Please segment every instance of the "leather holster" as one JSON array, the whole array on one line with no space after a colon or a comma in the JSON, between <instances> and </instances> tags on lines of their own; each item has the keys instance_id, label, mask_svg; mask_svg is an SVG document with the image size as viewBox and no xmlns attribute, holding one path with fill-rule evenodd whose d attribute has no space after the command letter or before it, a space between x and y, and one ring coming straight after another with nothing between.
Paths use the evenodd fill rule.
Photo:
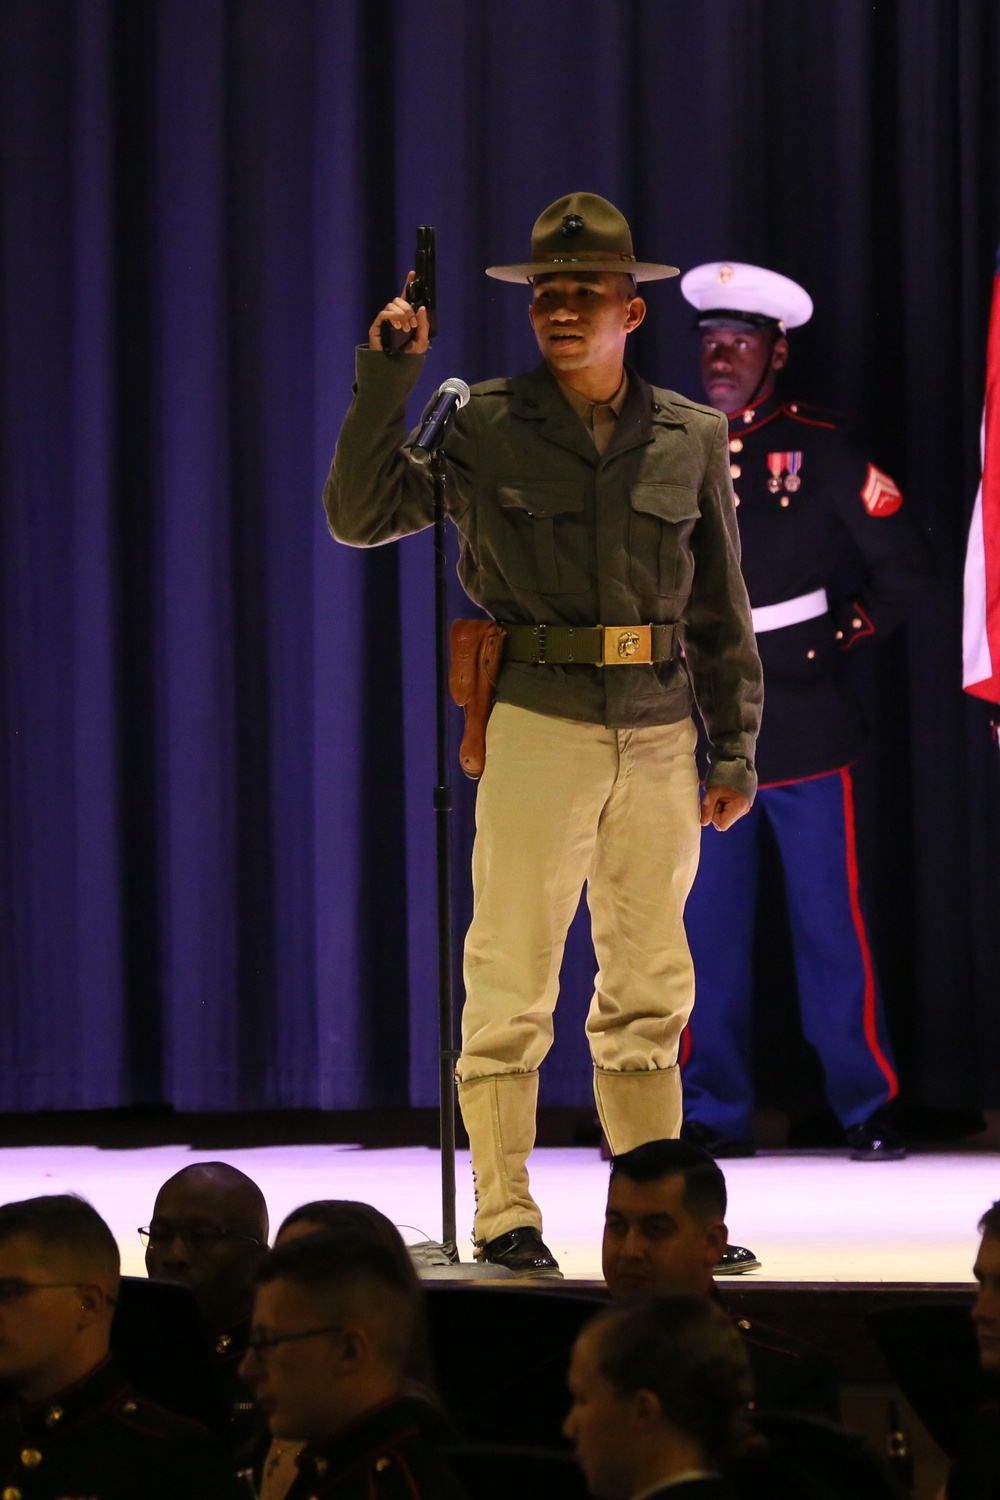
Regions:
<instances>
[{"instance_id":1,"label":"leather holster","mask_svg":"<svg viewBox=\"0 0 1000 1500\"><path fill-rule=\"evenodd\" d=\"M460 765L467 776L476 780L482 775L486 757L486 728L495 698L506 633L500 625L489 619L455 619L450 630L451 660L449 687L455 703L465 711L465 729L459 752Z\"/></svg>"}]
</instances>

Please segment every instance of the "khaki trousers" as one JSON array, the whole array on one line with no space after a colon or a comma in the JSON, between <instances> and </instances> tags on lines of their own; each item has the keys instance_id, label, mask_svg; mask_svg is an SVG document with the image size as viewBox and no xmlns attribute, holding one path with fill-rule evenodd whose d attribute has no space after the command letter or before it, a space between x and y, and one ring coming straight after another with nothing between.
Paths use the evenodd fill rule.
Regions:
<instances>
[{"instance_id":1,"label":"khaki trousers","mask_svg":"<svg viewBox=\"0 0 1000 1500\"><path fill-rule=\"evenodd\" d=\"M488 724L486 768L478 790L473 868L474 911L465 946L462 1051L457 1070L460 1103L471 1147L477 1199L475 1238L484 1242L523 1224L541 1228L541 1215L530 1194L526 1163L534 1142L538 1069L551 1045L563 946L585 882L599 972L586 1026L594 1068L594 1095L603 1127L615 1154L680 1131L681 1093L676 1051L693 1002L694 975L683 924L683 909L696 872L700 845L698 776L694 756L696 737L693 722L619 730L551 717L499 703Z\"/></svg>"}]
</instances>

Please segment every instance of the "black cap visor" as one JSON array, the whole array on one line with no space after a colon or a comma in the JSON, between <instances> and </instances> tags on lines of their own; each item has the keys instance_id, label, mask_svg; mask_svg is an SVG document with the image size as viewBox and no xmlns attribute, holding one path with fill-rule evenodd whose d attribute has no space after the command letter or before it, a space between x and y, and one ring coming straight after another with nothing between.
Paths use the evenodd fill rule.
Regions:
<instances>
[{"instance_id":1,"label":"black cap visor","mask_svg":"<svg viewBox=\"0 0 1000 1500\"><path fill-rule=\"evenodd\" d=\"M768 315L731 309L704 310L697 314L693 327L697 330L716 328L724 328L734 330L750 330L769 329L782 334L785 330L780 319Z\"/></svg>"}]
</instances>

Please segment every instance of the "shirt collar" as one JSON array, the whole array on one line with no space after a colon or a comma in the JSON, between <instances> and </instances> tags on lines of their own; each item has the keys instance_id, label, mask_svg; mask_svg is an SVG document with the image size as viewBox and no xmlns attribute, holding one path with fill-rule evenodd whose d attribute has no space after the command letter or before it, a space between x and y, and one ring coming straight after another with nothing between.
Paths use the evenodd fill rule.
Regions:
<instances>
[{"instance_id":1,"label":"shirt collar","mask_svg":"<svg viewBox=\"0 0 1000 1500\"><path fill-rule=\"evenodd\" d=\"M607 402L592 402L571 387L558 381L560 392L588 426L591 413L599 409L609 409L615 417L619 416L623 407L628 393L629 385L627 372L623 371L622 380L613 397Z\"/></svg>"},{"instance_id":2,"label":"shirt collar","mask_svg":"<svg viewBox=\"0 0 1000 1500\"><path fill-rule=\"evenodd\" d=\"M717 1473L704 1469L692 1469L658 1482L633 1495L629 1500L649 1500L649 1498L677 1485L704 1480L713 1480L719 1477Z\"/></svg>"}]
</instances>

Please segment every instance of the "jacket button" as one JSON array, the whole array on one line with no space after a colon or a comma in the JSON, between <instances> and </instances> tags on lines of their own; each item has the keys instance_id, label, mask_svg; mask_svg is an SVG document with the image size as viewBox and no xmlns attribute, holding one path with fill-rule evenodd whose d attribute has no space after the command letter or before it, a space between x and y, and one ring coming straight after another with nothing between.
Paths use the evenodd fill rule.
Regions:
<instances>
[{"instance_id":1,"label":"jacket button","mask_svg":"<svg viewBox=\"0 0 1000 1500\"><path fill-rule=\"evenodd\" d=\"M861 619L857 617L852 619L852 628L856 629L861 629L863 623Z\"/></svg>"},{"instance_id":2,"label":"jacket button","mask_svg":"<svg viewBox=\"0 0 1000 1500\"><path fill-rule=\"evenodd\" d=\"M740 465L733 462L730 466L730 474L732 479L737 479L741 476L742 470Z\"/></svg>"},{"instance_id":3,"label":"jacket button","mask_svg":"<svg viewBox=\"0 0 1000 1500\"><path fill-rule=\"evenodd\" d=\"M844 638L844 634L843 630L839 630L835 632L835 640L841 640Z\"/></svg>"},{"instance_id":4,"label":"jacket button","mask_svg":"<svg viewBox=\"0 0 1000 1500\"><path fill-rule=\"evenodd\" d=\"M741 452L744 446L743 439L736 437L729 440L729 448L730 452L737 453Z\"/></svg>"},{"instance_id":5,"label":"jacket button","mask_svg":"<svg viewBox=\"0 0 1000 1500\"><path fill-rule=\"evenodd\" d=\"M740 505L740 497L734 494L734 502L737 507Z\"/></svg>"},{"instance_id":6,"label":"jacket button","mask_svg":"<svg viewBox=\"0 0 1000 1500\"><path fill-rule=\"evenodd\" d=\"M745 1318L738 1321L738 1326L742 1331L747 1332L751 1330L752 1326L751 1322Z\"/></svg>"},{"instance_id":7,"label":"jacket button","mask_svg":"<svg viewBox=\"0 0 1000 1500\"><path fill-rule=\"evenodd\" d=\"M14 1486L8 1486L3 1489L0 1500L22 1500L22 1492Z\"/></svg>"},{"instance_id":8,"label":"jacket button","mask_svg":"<svg viewBox=\"0 0 1000 1500\"><path fill-rule=\"evenodd\" d=\"M20 1454L20 1460L23 1465L28 1468L33 1468L38 1466L42 1461L43 1455L39 1450L32 1448L24 1448Z\"/></svg>"},{"instance_id":9,"label":"jacket button","mask_svg":"<svg viewBox=\"0 0 1000 1500\"><path fill-rule=\"evenodd\" d=\"M815 649L811 649L806 652L807 659L811 660L815 659L816 655Z\"/></svg>"},{"instance_id":10,"label":"jacket button","mask_svg":"<svg viewBox=\"0 0 1000 1500\"><path fill-rule=\"evenodd\" d=\"M780 504L782 508L787 508L790 503L788 496L782 496L780 500Z\"/></svg>"}]
</instances>

